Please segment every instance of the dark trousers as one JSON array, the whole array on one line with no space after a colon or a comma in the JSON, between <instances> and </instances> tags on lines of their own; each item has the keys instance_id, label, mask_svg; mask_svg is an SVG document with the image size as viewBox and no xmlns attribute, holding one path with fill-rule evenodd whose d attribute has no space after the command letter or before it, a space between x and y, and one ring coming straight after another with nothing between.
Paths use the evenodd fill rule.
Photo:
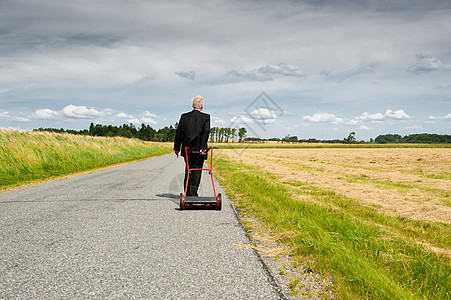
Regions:
<instances>
[{"instance_id":1,"label":"dark trousers","mask_svg":"<svg viewBox=\"0 0 451 300\"><path fill-rule=\"evenodd\" d=\"M186 196L198 196L198 189L201 179L202 171L191 171L189 175L189 180L187 189ZM203 168L204 158L202 155L194 153L190 153L192 154L188 154L188 159L189 167L190 169L197 168ZM186 187L186 183L188 174L187 167L185 167L185 171L184 188ZM185 156L185 165L187 161Z\"/></svg>"}]
</instances>

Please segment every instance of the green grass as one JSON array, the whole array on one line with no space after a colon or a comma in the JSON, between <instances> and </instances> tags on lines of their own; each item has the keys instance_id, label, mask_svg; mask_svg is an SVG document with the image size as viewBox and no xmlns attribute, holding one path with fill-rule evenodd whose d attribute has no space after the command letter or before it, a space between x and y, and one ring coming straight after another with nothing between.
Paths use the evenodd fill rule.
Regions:
<instances>
[{"instance_id":1,"label":"green grass","mask_svg":"<svg viewBox=\"0 0 451 300\"><path fill-rule=\"evenodd\" d=\"M70 174L94 169L125 162L142 159L171 152L171 144L146 142L134 139L83 136L79 135L49 133L45 132L24 132L12 130L0 130L0 188L4 188Z\"/></svg>"},{"instance_id":2,"label":"green grass","mask_svg":"<svg viewBox=\"0 0 451 300\"><path fill-rule=\"evenodd\" d=\"M281 183L280 179L253 166L238 164L218 155L216 161L216 174L226 188L242 196L233 199L242 211L249 211L275 233L292 232L298 233L285 241L293 250L294 259L314 261L313 270L321 275L331 273L336 283L335 292L340 298L397 299L450 299L450 289L451 268L449 258L436 254L417 242L420 240L449 249L450 243L450 227L439 223L415 221L382 215L375 208L337 194L332 191L294 183ZM315 198L315 203L299 200L303 194Z\"/></svg>"}]
</instances>

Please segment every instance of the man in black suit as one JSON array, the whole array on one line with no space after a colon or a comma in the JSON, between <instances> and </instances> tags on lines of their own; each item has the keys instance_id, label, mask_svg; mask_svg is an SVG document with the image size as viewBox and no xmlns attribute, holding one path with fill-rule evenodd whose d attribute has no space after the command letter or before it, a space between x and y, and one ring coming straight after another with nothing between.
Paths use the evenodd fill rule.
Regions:
<instances>
[{"instance_id":1,"label":"man in black suit","mask_svg":"<svg viewBox=\"0 0 451 300\"><path fill-rule=\"evenodd\" d=\"M187 159L185 156L185 147L189 147L188 157L188 161L190 169L195 168L202 168L204 161L207 157L207 143L210 132L210 115L202 112L203 106L203 98L199 96L193 98L192 106L193 110L190 112L182 114L177 128L174 143L174 152L177 158L180 152L180 147L182 147L181 154L185 159L185 165ZM202 171L191 171L188 184L187 192L186 196L197 196L198 187L200 183ZM185 166L185 172L184 189L186 186L186 181L188 173ZM191 154L190 151L196 152Z\"/></svg>"}]
</instances>

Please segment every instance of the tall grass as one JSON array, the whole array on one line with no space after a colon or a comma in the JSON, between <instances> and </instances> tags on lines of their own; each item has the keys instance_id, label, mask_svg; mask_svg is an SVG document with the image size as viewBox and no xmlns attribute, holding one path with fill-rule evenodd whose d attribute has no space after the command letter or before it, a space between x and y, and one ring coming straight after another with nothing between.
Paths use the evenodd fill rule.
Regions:
<instances>
[{"instance_id":1,"label":"tall grass","mask_svg":"<svg viewBox=\"0 0 451 300\"><path fill-rule=\"evenodd\" d=\"M216 174L226 187L243 196L234 199L240 208L252 212L274 233L296 232L284 241L291 246L293 258L300 260L308 259L314 261L313 270L320 274L332 273L336 284L336 292L339 297L345 299L450 299L451 283L451 268L449 258L436 254L426 247L417 243L414 237L409 236L407 225L413 226L412 222L404 223L391 217L378 215L376 210L333 192L309 187L300 190L287 183L281 183L280 179L254 166L240 164L227 160L225 156L218 155L216 161ZM449 246L449 227L440 229L445 238L434 242L444 246ZM303 201L296 197L296 193L306 193L317 201ZM432 232L427 232L428 240L433 241ZM424 226L422 231L429 231ZM432 228L438 229L438 225Z\"/></svg>"},{"instance_id":2,"label":"tall grass","mask_svg":"<svg viewBox=\"0 0 451 300\"><path fill-rule=\"evenodd\" d=\"M102 137L98 137L44 132L24 132L13 130L0 130L0 188L16 185L49 178L93 169L119 163L141 159L170 152L171 148L169 144L146 142L134 139Z\"/></svg>"}]
</instances>

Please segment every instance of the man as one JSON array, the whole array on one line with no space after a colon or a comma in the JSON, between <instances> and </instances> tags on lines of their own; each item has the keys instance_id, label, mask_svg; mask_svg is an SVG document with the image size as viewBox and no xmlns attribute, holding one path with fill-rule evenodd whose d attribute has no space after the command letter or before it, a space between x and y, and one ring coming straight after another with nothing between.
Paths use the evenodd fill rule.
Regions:
<instances>
[{"instance_id":1,"label":"man","mask_svg":"<svg viewBox=\"0 0 451 300\"><path fill-rule=\"evenodd\" d=\"M190 112L182 114L177 128L174 143L174 154L178 157L181 149L181 154L185 159L185 165L187 160L185 156L185 147L189 147L188 154L188 161L190 169L195 168L202 168L204 161L207 157L207 143L210 132L210 115L202 112L203 106L203 99L200 95L192 99L192 104L193 110ZM186 196L198 196L198 188L200 183L202 171L191 171L188 184ZM186 182L188 174L186 166L185 169L184 189L186 186ZM191 154L190 151L196 152Z\"/></svg>"}]
</instances>

